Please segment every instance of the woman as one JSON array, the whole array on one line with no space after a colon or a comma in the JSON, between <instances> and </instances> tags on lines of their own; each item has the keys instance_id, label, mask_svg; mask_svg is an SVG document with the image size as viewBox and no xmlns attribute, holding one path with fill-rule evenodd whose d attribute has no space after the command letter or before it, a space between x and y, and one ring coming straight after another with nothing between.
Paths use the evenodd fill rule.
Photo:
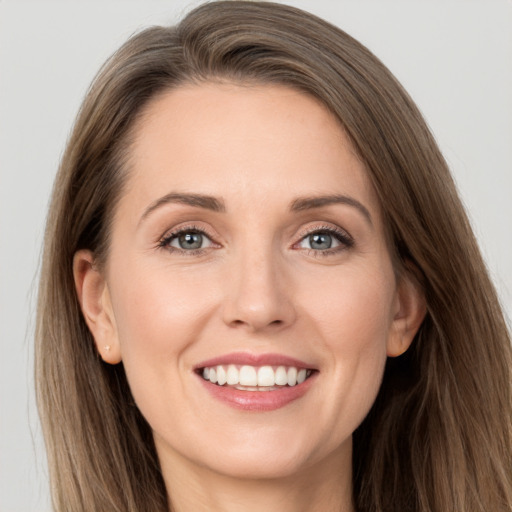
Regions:
<instances>
[{"instance_id":1,"label":"woman","mask_svg":"<svg viewBox=\"0 0 512 512\"><path fill-rule=\"evenodd\" d=\"M127 42L105 65L85 100L57 177L47 228L37 331L37 374L39 406L46 436L55 510L307 510L382 511L511 510L510 341L495 294L446 165L417 108L389 72L369 51L337 28L297 9L260 2L213 2L191 12L177 27L148 29Z\"/></svg>"}]
</instances>

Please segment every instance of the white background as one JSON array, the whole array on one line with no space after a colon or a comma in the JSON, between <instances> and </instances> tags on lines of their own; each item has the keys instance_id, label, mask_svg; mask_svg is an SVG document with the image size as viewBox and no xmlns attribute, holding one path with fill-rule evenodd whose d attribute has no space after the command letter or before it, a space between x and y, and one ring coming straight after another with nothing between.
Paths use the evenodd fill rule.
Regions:
<instances>
[{"instance_id":1,"label":"white background","mask_svg":"<svg viewBox=\"0 0 512 512\"><path fill-rule=\"evenodd\" d=\"M0 0L0 429L0 512L50 511L44 453L33 396L32 339L37 271L45 216L52 181L71 126L87 86L103 61L134 32L151 24L170 24L199 1L176 0L118 1L53 1ZM387 64L415 99L431 127L453 171L508 317L512 316L512 8L511 0L313 0L287 2L325 17L364 43Z\"/></svg>"}]
</instances>

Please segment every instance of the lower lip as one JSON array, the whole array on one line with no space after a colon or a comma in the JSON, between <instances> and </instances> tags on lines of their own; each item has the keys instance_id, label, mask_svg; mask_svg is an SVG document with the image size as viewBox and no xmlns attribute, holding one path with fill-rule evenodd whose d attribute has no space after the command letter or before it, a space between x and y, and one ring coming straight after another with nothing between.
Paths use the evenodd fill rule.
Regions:
<instances>
[{"instance_id":1,"label":"lower lip","mask_svg":"<svg viewBox=\"0 0 512 512\"><path fill-rule=\"evenodd\" d=\"M271 411L281 408L302 397L312 386L317 375L315 371L310 377L300 384L293 386L288 386L271 391L243 391L230 386L220 386L212 383L198 376L208 392L215 398L225 403L234 408L251 411Z\"/></svg>"}]
</instances>

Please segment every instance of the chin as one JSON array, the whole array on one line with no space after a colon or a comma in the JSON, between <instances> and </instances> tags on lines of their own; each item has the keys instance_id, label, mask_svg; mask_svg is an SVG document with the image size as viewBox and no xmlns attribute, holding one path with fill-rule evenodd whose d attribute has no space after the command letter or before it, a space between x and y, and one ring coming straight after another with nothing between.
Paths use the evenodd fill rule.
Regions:
<instances>
[{"instance_id":1,"label":"chin","mask_svg":"<svg viewBox=\"0 0 512 512\"><path fill-rule=\"evenodd\" d=\"M233 432L224 432L217 442L209 442L200 453L196 453L195 462L218 474L228 477L250 480L273 479L283 479L299 475L301 472L308 471L317 464L328 459L333 455L340 460L338 456L345 446L351 448L351 437L345 442L333 438L323 439L321 435L317 435L309 429L301 429L294 425L292 429L284 429L282 425L276 428L252 429L244 435L238 429L238 435Z\"/></svg>"},{"instance_id":2,"label":"chin","mask_svg":"<svg viewBox=\"0 0 512 512\"><path fill-rule=\"evenodd\" d=\"M242 449L239 453L231 453L224 457L222 461L213 461L207 468L216 473L228 477L248 480L283 479L296 475L307 468L309 461L299 454L295 455L287 453L285 449L281 449L272 454L265 453L265 451L259 453L248 453Z\"/></svg>"}]
</instances>

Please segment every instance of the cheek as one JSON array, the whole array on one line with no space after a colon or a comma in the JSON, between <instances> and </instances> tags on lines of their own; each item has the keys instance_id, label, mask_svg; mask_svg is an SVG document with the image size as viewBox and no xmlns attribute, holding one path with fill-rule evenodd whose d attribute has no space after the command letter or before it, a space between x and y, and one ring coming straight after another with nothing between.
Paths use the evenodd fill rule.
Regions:
<instances>
[{"instance_id":1,"label":"cheek","mask_svg":"<svg viewBox=\"0 0 512 512\"><path fill-rule=\"evenodd\" d=\"M143 348L151 345L159 350L176 349L180 343L187 343L187 332L192 333L200 324L200 316L209 306L212 300L211 293L199 287L195 280L191 280L187 272L181 272L163 267L140 266L127 274L128 278L113 276L115 295L113 299L120 341L125 350L141 344Z\"/></svg>"},{"instance_id":2,"label":"cheek","mask_svg":"<svg viewBox=\"0 0 512 512\"><path fill-rule=\"evenodd\" d=\"M392 268L354 268L327 275L320 281L305 283L304 289L310 291L303 296L304 312L311 315L316 319L314 323L322 328L325 338L334 350L338 348L353 354L378 346L384 346L392 325L395 296L395 283Z\"/></svg>"},{"instance_id":3,"label":"cheek","mask_svg":"<svg viewBox=\"0 0 512 512\"><path fill-rule=\"evenodd\" d=\"M320 330L317 334L323 343L323 349L330 360L328 380L331 384L335 406L326 403L326 407L339 412L332 418L334 430L343 424L341 431L346 435L352 433L365 417L372 405L379 390L387 357L386 352L387 342L393 326L394 290L394 272L370 272L367 268L365 272L348 272L334 280L326 281L323 296L316 294L314 299L309 295L309 304L316 304L309 311L315 318L313 324Z\"/></svg>"},{"instance_id":4,"label":"cheek","mask_svg":"<svg viewBox=\"0 0 512 512\"><path fill-rule=\"evenodd\" d=\"M126 272L119 272L112 276L114 291L113 302L122 359L136 401L140 404L148 400L138 400L138 394L167 382L175 389L179 389L178 372L183 361L181 354L201 336L207 318L212 309L213 296L209 291L198 289L196 282L191 282L190 276L162 267L136 266L132 269L126 268ZM123 275L131 277L123 279Z\"/></svg>"}]
</instances>

